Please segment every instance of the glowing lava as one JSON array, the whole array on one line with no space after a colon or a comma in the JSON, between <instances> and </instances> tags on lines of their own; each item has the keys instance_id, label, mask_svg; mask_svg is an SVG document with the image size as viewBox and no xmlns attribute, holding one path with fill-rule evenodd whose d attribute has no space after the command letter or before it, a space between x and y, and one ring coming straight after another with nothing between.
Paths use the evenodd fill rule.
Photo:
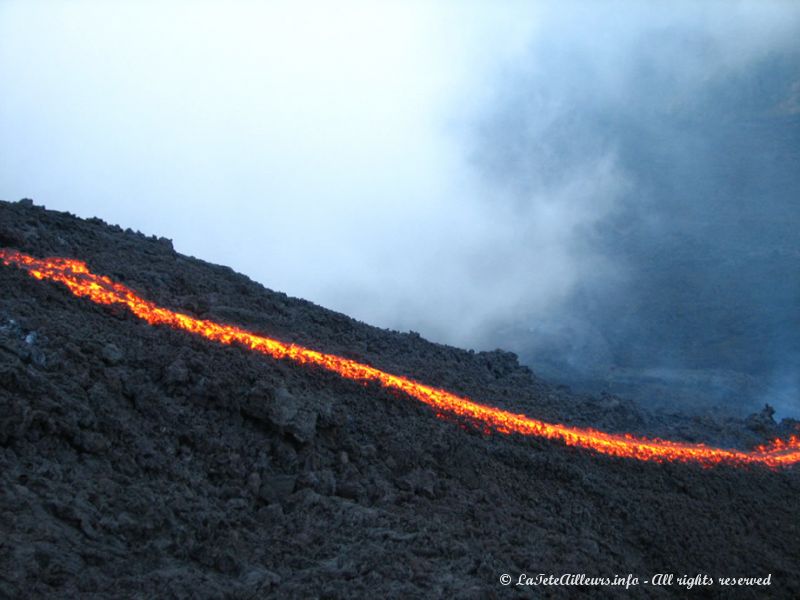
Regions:
<instances>
[{"instance_id":1,"label":"glowing lava","mask_svg":"<svg viewBox=\"0 0 800 600\"><path fill-rule=\"evenodd\" d=\"M549 423L479 403L458 395L342 357L316 351L255 334L236 327L200 319L159 306L138 296L133 290L106 277L92 273L84 262L65 258L38 259L11 249L0 249L0 258L5 266L15 265L25 270L35 279L56 281L65 285L75 295L104 305L122 304L138 317L153 325L165 325L190 332L227 345L237 344L277 359L287 359L302 365L315 365L336 373L344 378L364 383L376 382L388 389L400 391L434 408L437 412L465 419L483 428L506 434L517 434L559 441L567 445L591 450L608 455L650 461L679 461L700 463L708 466L723 463L739 465L759 464L771 467L787 466L800 462L800 436L793 436L786 440L776 439L769 444L747 451L711 447L704 445L610 433L597 430Z\"/></svg>"}]
</instances>

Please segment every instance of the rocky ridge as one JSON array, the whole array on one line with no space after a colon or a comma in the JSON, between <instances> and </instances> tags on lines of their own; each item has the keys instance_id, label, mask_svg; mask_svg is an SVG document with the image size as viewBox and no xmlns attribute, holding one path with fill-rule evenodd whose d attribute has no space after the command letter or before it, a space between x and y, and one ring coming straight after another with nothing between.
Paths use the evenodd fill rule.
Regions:
<instances>
[{"instance_id":1,"label":"rocky ridge","mask_svg":"<svg viewBox=\"0 0 800 600\"><path fill-rule=\"evenodd\" d=\"M769 597L799 597L799 472L643 463L600 456L544 441L485 434L436 416L428 408L382 389L341 380L334 375L207 342L187 334L145 324L123 310L97 306L68 294L59 284L35 281L17 269L2 267L0 279L0 597L132 597L219 598L286 597L524 597L537 590L499 584L500 574L541 573L632 574L645 579L657 573L757 576L773 574ZM269 289L231 270L176 253L170 241L22 203L0 203L0 244L36 255L76 257L160 304L348 357L542 419L744 448L796 428L794 422L775 423L768 409L747 419L653 415L621 397L579 394L541 380L507 351L475 352L429 343L417 334L383 330ZM603 597L619 593L603 587L547 588L548 597ZM764 589L698 589L699 597L763 597ZM626 592L633 597L681 597L686 590L642 585Z\"/></svg>"}]
</instances>

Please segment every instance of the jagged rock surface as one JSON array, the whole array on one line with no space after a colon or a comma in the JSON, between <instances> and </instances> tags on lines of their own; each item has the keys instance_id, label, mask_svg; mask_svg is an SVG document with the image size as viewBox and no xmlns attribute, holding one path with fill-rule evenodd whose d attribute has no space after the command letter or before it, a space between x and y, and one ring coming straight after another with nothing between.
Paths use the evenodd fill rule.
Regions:
<instances>
[{"instance_id":1,"label":"jagged rock surface","mask_svg":"<svg viewBox=\"0 0 800 600\"><path fill-rule=\"evenodd\" d=\"M499 575L526 573L650 576L659 573L753 576L773 574L770 590L700 590L701 597L800 597L800 477L797 472L642 463L604 457L543 441L484 434L437 417L428 407L374 386L362 386L317 369L304 368L144 323L127 313L73 297L56 283L38 282L13 267L0 269L0 597L350 598L529 597L541 591L500 586ZM654 417L618 397L577 395L539 380L510 353L465 351L427 342L418 335L382 330L266 288L231 270L178 254L170 242L23 203L0 203L0 243L40 256L55 255L78 258L163 305L371 363L378 367L547 420L744 446L787 431L794 423L775 424L768 411L748 421ZM547 588L548 597L605 597L608 588ZM632 592L637 597L681 597L683 590L643 586Z\"/></svg>"}]
</instances>

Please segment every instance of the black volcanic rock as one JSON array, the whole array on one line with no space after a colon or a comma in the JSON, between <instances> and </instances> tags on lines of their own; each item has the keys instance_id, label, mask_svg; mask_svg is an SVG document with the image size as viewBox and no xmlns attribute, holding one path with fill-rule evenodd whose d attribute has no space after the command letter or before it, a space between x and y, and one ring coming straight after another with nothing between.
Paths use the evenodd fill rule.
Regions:
<instances>
[{"instance_id":1,"label":"black volcanic rock","mask_svg":"<svg viewBox=\"0 0 800 600\"><path fill-rule=\"evenodd\" d=\"M634 575L644 581L657 573L743 577L773 575L771 588L695 588L698 597L800 597L800 477L796 468L784 471L644 463L605 457L540 440L484 434L440 418L414 400L332 375L143 323L127 312L77 299L56 283L35 281L17 268L1 267L0 280L0 598L255 598L618 597L619 589L575 587L522 588L501 586L499 575L584 573L588 576ZM177 254L169 241L21 203L0 203L0 242L37 256L60 255L86 260L91 269L121 281L157 303L341 355L543 419L746 447L785 430L767 418L743 421L651 416L621 398L580 396L542 382L508 353L466 351L427 342L418 335L382 330L266 288L229 269ZM626 593L634 597L686 597L685 588L640 585Z\"/></svg>"}]
</instances>

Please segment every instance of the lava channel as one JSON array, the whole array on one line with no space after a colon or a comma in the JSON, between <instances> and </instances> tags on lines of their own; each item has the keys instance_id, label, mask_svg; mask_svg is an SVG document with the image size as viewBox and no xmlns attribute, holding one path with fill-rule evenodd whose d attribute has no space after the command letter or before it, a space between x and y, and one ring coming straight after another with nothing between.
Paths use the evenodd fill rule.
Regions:
<instances>
[{"instance_id":1,"label":"lava channel","mask_svg":"<svg viewBox=\"0 0 800 600\"><path fill-rule=\"evenodd\" d=\"M0 258L5 266L16 265L38 280L50 280L62 283L75 295L102 305L120 304L151 325L165 325L174 329L183 330L226 345L238 345L276 359L287 359L302 365L314 365L335 373L344 378L362 383L376 382L385 388L401 392L434 408L437 413L464 419L485 430L555 440L567 445L617 457L656 462L670 461L699 463L705 466L728 464L740 466L752 464L775 468L800 463L800 436L794 435L787 439L777 439L748 451L713 447L702 444L641 437L626 433L610 433L598 430L550 423L476 402L468 398L400 376L387 373L369 365L335 355L321 352L252 333L238 327L201 319L157 305L144 299L131 289L104 276L92 273L83 261L56 257L39 259L12 249L0 249Z\"/></svg>"}]
</instances>

